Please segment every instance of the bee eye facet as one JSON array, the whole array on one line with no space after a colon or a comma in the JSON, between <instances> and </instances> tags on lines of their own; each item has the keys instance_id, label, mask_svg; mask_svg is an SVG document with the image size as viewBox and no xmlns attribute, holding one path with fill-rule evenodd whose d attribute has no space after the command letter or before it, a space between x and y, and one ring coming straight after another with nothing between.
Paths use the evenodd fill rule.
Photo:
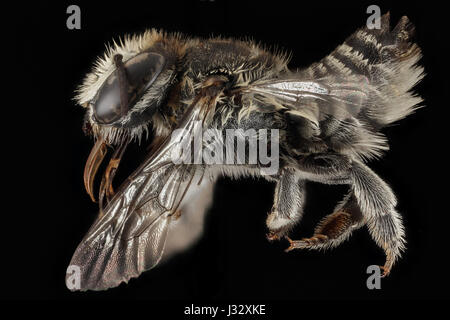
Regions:
<instances>
[{"instance_id":1,"label":"bee eye facet","mask_svg":"<svg viewBox=\"0 0 450 320\"><path fill-rule=\"evenodd\" d=\"M145 52L135 56L124 63L122 63L120 54L114 57L117 69L108 77L98 92L93 102L93 107L94 115L97 121L104 124L110 124L123 117L142 96L145 92L153 83L164 67L165 61L164 57L158 53L150 52Z\"/></svg>"}]
</instances>

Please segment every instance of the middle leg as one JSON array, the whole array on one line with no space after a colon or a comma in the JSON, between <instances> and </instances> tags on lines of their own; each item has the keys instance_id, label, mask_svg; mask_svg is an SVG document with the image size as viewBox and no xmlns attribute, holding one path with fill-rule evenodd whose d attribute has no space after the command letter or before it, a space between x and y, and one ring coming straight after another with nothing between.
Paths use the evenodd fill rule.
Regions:
<instances>
[{"instance_id":1,"label":"middle leg","mask_svg":"<svg viewBox=\"0 0 450 320\"><path fill-rule=\"evenodd\" d=\"M267 218L266 223L269 230L267 237L270 240L278 240L287 234L302 217L305 193L305 182L300 176L298 171L290 168L283 168L277 182L275 190L274 203L272 209Z\"/></svg>"},{"instance_id":2,"label":"middle leg","mask_svg":"<svg viewBox=\"0 0 450 320\"><path fill-rule=\"evenodd\" d=\"M363 217L352 191L337 206L333 212L322 219L316 227L313 236L309 238L304 238L300 240L292 240L288 238L290 245L286 251L290 251L294 249L324 249L336 247L348 238L354 230L358 229L364 225Z\"/></svg>"},{"instance_id":3,"label":"middle leg","mask_svg":"<svg viewBox=\"0 0 450 320\"><path fill-rule=\"evenodd\" d=\"M358 229L364 225L363 216L354 193L353 189L337 206L333 212L321 220L317 226L312 237L294 241L287 237L290 243L290 247L285 251L289 251L297 248L308 249L324 249L337 246L348 238L354 230ZM344 155L332 153L326 154L312 154L300 160L297 164L300 171L312 174L311 178L318 182L329 184L349 184L353 162L350 158Z\"/></svg>"}]
</instances>

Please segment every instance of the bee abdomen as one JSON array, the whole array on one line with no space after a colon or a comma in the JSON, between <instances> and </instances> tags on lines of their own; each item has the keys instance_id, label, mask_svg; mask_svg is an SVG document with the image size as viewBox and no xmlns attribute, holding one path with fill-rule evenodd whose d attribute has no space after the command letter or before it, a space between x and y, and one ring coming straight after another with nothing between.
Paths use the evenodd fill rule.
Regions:
<instances>
[{"instance_id":1,"label":"bee abdomen","mask_svg":"<svg viewBox=\"0 0 450 320\"><path fill-rule=\"evenodd\" d=\"M365 101L357 117L361 121L368 122L375 131L412 113L423 100L411 92L413 88L424 76L423 67L417 64L421 57L421 50L415 43L411 42L414 32L414 27L409 21L407 17L402 17L394 29L390 30L389 14L385 14L381 19L381 29L362 28L349 37L344 43L336 48L331 54L309 68L308 72L316 78L328 77L330 81L338 83L358 83L359 91L366 93Z\"/></svg>"}]
</instances>

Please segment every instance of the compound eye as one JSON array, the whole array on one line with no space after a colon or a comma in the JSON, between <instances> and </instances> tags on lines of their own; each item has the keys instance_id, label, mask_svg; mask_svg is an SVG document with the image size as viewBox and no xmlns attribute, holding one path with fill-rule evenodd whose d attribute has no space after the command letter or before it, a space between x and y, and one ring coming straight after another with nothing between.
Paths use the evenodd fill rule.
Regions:
<instances>
[{"instance_id":1,"label":"compound eye","mask_svg":"<svg viewBox=\"0 0 450 320\"><path fill-rule=\"evenodd\" d=\"M135 56L122 64L121 55L116 55L114 59L116 63L116 69L106 80L98 92L93 101L93 109L95 118L99 123L106 124L110 124L118 120L125 115L142 96L145 92L154 82L163 69L165 62L164 57L158 53L150 52L145 52Z\"/></svg>"}]
</instances>

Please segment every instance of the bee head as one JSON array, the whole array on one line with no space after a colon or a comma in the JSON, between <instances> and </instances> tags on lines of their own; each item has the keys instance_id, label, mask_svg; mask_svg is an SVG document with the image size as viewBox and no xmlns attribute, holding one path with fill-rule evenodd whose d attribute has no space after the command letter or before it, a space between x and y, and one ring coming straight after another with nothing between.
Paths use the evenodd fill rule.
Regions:
<instances>
[{"instance_id":1,"label":"bee head","mask_svg":"<svg viewBox=\"0 0 450 320\"><path fill-rule=\"evenodd\" d=\"M178 59L181 55L182 47L179 40L176 36L168 37L162 33L152 30L139 36L125 37L120 43L108 48L104 56L98 59L92 72L88 74L78 91L76 99L80 105L87 108L85 127L90 127L94 135L102 138L110 144L117 144L121 138L139 139L164 101L174 82L177 72L176 68Z\"/></svg>"},{"instance_id":2,"label":"bee head","mask_svg":"<svg viewBox=\"0 0 450 320\"><path fill-rule=\"evenodd\" d=\"M179 61L184 52L184 46L178 35L167 35L161 32L152 30L138 36L126 37L117 44L107 48L105 55L97 60L92 71L86 77L78 90L76 99L79 104L87 109L84 124L85 132L95 135L96 141L87 160L84 172L84 181L86 189L92 200L96 202L93 191L96 174L107 152L107 145L114 150L109 163L104 172L98 198L100 207L103 208L103 197L111 198L113 193L112 180L125 150L128 144L135 139L140 140L143 133L147 131L147 127L158 114L158 110L164 103L171 89L176 83Z\"/></svg>"}]
</instances>

